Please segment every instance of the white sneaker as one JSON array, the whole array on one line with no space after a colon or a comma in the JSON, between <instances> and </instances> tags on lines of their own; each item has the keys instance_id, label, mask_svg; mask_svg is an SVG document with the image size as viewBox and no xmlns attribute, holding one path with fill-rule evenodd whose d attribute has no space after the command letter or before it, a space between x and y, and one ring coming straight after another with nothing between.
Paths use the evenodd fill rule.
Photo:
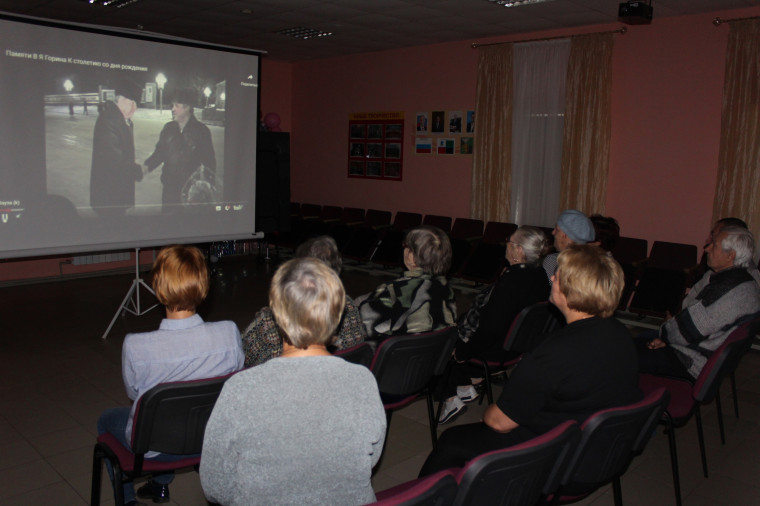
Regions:
<instances>
[{"instance_id":1,"label":"white sneaker","mask_svg":"<svg viewBox=\"0 0 760 506\"><path fill-rule=\"evenodd\" d=\"M452 420L457 416L462 413L467 409L463 402L460 398L455 396L445 401L441 414L438 421L439 424L444 424Z\"/></svg>"},{"instance_id":2,"label":"white sneaker","mask_svg":"<svg viewBox=\"0 0 760 506\"><path fill-rule=\"evenodd\" d=\"M473 385L469 385L465 386L457 386L457 396L462 402L467 403L472 402L478 398L479 394Z\"/></svg>"}]
</instances>

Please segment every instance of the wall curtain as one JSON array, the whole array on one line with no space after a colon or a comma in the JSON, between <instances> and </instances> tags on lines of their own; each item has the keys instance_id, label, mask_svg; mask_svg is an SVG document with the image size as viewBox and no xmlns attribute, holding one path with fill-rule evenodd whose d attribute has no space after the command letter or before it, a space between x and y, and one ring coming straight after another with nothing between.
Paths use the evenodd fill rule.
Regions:
<instances>
[{"instance_id":1,"label":"wall curtain","mask_svg":"<svg viewBox=\"0 0 760 506\"><path fill-rule=\"evenodd\" d=\"M513 92L512 79L513 51L512 44L503 44L480 48L477 71L475 134L475 145L473 155L471 201L471 218L487 221L509 222L509 207L511 168L512 122L512 96Z\"/></svg>"},{"instance_id":2,"label":"wall curtain","mask_svg":"<svg viewBox=\"0 0 760 506\"><path fill-rule=\"evenodd\" d=\"M604 214L608 174L611 128L611 97L613 33L573 36L567 70L565 115L560 198L560 209L577 209L589 215L595 213Z\"/></svg>"},{"instance_id":3,"label":"wall curtain","mask_svg":"<svg viewBox=\"0 0 760 506\"><path fill-rule=\"evenodd\" d=\"M745 220L751 230L757 232L760 228L760 149L760 19L731 21L727 49L723 96L721 131L716 192L713 205L713 221L723 217L734 216Z\"/></svg>"}]
</instances>

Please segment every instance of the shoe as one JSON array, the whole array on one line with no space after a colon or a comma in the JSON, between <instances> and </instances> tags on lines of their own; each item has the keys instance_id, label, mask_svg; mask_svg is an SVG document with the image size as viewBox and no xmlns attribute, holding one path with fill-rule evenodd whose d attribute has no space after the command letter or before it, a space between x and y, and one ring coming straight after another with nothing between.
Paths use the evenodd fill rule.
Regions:
<instances>
[{"instance_id":1,"label":"shoe","mask_svg":"<svg viewBox=\"0 0 760 506\"><path fill-rule=\"evenodd\" d=\"M461 414L465 412L467 408L464 403L460 398L456 396L445 401L443 409L438 421L439 424L444 424L450 422Z\"/></svg>"},{"instance_id":2,"label":"shoe","mask_svg":"<svg viewBox=\"0 0 760 506\"><path fill-rule=\"evenodd\" d=\"M457 386L457 396L462 402L467 403L472 402L478 398L479 394L476 389L473 385L469 385L465 386Z\"/></svg>"},{"instance_id":3,"label":"shoe","mask_svg":"<svg viewBox=\"0 0 760 506\"><path fill-rule=\"evenodd\" d=\"M148 482L137 490L137 496L146 499L150 499L155 503L164 503L170 501L169 487L166 485L159 484L149 479Z\"/></svg>"}]
</instances>

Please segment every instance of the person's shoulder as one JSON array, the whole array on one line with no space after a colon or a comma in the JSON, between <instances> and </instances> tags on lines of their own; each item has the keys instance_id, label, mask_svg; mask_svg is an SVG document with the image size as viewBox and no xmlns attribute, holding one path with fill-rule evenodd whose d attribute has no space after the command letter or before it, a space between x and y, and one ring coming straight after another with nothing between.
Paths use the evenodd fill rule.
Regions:
<instances>
[{"instance_id":1,"label":"person's shoulder","mask_svg":"<svg viewBox=\"0 0 760 506\"><path fill-rule=\"evenodd\" d=\"M211 330L215 333L227 337L232 337L239 338L240 334L236 323L232 321L228 320L221 320L223 321L207 322L203 323L204 327Z\"/></svg>"}]
</instances>

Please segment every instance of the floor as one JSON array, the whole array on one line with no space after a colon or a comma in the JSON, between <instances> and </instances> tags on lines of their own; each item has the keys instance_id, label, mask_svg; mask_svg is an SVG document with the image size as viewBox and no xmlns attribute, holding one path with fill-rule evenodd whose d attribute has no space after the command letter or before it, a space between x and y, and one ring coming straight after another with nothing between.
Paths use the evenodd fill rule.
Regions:
<instances>
[{"instance_id":1,"label":"floor","mask_svg":"<svg viewBox=\"0 0 760 506\"><path fill-rule=\"evenodd\" d=\"M130 286L134 275L121 274L92 278L0 287L0 482L0 505L80 505L89 503L92 452L96 420L104 408L128 404L121 379L120 348L125 333L155 329L162 315L158 308L138 317L128 313L118 317L106 340L100 339ZM737 373L741 418L737 420L732 413L730 391L725 384L723 397L726 407L727 445L720 445L714 406L703 409L710 478L702 476L694 421L677 431L684 505L760 505L760 353L752 350L743 360ZM232 319L243 329L258 308L265 303L268 283L276 263L253 256L223 258L216 266L211 294L199 311L206 320ZM424 402L418 402L394 414L386 450L373 481L376 492L415 478L431 446ZM626 505L657 505L674 503L667 438L659 429L643 454L634 461L623 479L623 497ZM179 474L171 486L171 505L206 505L197 474L188 472ZM342 276L349 295L363 294L388 278L389 274L346 268ZM612 505L611 488L605 487L579 504ZM478 422L486 405L473 404L455 423ZM474 289L466 287L457 293L460 309L468 306ZM103 485L102 504L113 504L109 486ZM153 297L143 293L140 310L147 308Z\"/></svg>"}]
</instances>

